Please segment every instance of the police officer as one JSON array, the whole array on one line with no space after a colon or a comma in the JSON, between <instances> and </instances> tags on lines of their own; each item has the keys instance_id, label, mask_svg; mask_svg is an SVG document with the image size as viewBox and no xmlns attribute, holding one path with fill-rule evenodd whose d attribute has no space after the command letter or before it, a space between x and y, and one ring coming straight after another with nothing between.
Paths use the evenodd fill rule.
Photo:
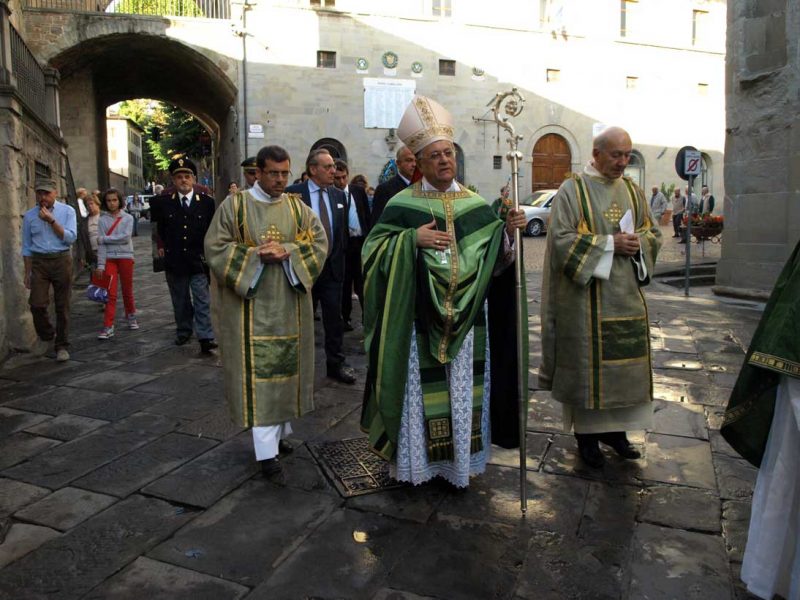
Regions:
<instances>
[{"instance_id":1,"label":"police officer","mask_svg":"<svg viewBox=\"0 0 800 600\"><path fill-rule=\"evenodd\" d=\"M173 306L176 325L176 345L182 345L188 342L194 330L200 343L201 352L208 354L216 347L210 314L209 272L204 255L204 238L212 219L215 209L215 200L206 194L195 190L196 166L189 158L182 157L171 160L169 170L175 190L172 194L165 194L151 200L151 214L158 227L158 255L164 258L164 268Z\"/></svg>"},{"instance_id":2,"label":"police officer","mask_svg":"<svg viewBox=\"0 0 800 600\"><path fill-rule=\"evenodd\" d=\"M245 185L242 189L246 190L253 187L257 178L257 164L256 157L252 156L243 161L241 164L245 181Z\"/></svg>"}]
</instances>

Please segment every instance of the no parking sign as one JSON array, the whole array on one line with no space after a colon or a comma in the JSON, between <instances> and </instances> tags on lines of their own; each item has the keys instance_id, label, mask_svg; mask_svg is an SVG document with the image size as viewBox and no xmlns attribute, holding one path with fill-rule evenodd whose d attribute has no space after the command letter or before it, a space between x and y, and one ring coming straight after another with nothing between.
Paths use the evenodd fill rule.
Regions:
<instances>
[{"instance_id":1,"label":"no parking sign","mask_svg":"<svg viewBox=\"0 0 800 600\"><path fill-rule=\"evenodd\" d=\"M701 174L702 166L702 159L701 152L692 146L685 146L679 150L676 157L675 166L678 176L687 181L692 177L695 177Z\"/></svg>"}]
</instances>

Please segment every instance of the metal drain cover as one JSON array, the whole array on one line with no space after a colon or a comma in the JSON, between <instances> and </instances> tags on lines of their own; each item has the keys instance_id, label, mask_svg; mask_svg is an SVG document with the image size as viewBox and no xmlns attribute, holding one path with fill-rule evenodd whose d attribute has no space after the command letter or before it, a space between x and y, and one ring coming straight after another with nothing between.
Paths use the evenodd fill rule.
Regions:
<instances>
[{"instance_id":1,"label":"metal drain cover","mask_svg":"<svg viewBox=\"0 0 800 600\"><path fill-rule=\"evenodd\" d=\"M377 492L383 490L401 487L405 484L392 479L389 474L389 463L370 450L367 437L362 437L330 442L309 443L308 448L342 497L350 497Z\"/></svg>"}]
</instances>

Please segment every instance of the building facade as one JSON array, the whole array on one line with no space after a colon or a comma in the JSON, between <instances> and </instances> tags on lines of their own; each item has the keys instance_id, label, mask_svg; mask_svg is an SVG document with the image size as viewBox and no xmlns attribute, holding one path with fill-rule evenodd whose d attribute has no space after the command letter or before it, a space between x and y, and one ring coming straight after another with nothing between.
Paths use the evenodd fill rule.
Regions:
<instances>
[{"instance_id":1,"label":"building facade","mask_svg":"<svg viewBox=\"0 0 800 600\"><path fill-rule=\"evenodd\" d=\"M580 170L590 158L592 136L605 125L622 125L633 135L635 153L628 173L644 187L679 184L674 163L678 148L689 144L703 151L705 180L723 206L725 2L716 0L496 0L490 4L464 0L427 0L405 3L365 0L270 0L259 2L246 14L247 74L240 82L240 114L247 115L246 127L239 128L245 154L253 154L264 143L284 144L298 163L312 147L327 146L351 164L351 173L364 173L373 185L393 153L396 141L390 128L374 116L397 115L403 91L431 96L454 113L460 176L489 199L509 180L506 135L495 126L487 105L497 93L517 86L526 99L525 111L514 121L522 140L521 193L558 186L568 172ZM374 86L382 85L394 91L375 95Z\"/></svg>"},{"instance_id":2,"label":"building facade","mask_svg":"<svg viewBox=\"0 0 800 600\"><path fill-rule=\"evenodd\" d=\"M126 194L143 191L145 187L143 171L143 153L142 146L143 130L133 120L120 116L108 115L106 121L109 181L113 187L122 183L124 187L120 189Z\"/></svg>"}]
</instances>

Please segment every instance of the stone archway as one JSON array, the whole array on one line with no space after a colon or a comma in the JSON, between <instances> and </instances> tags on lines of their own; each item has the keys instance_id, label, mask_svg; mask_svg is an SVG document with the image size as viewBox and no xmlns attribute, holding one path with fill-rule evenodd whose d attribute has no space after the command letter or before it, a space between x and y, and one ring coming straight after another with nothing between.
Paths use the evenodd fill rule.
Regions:
<instances>
[{"instance_id":1,"label":"stone archway","mask_svg":"<svg viewBox=\"0 0 800 600\"><path fill-rule=\"evenodd\" d=\"M572 170L572 158L569 144L563 136L555 133L548 133L539 138L534 146L532 154L532 167L531 192L543 189L557 189Z\"/></svg>"},{"instance_id":2,"label":"stone archway","mask_svg":"<svg viewBox=\"0 0 800 600\"><path fill-rule=\"evenodd\" d=\"M136 98L151 98L176 105L197 117L212 135L214 154L215 189L223 191L219 182L237 178L240 158L237 112L236 63L205 49L199 49L167 36L169 21L114 17L84 16L90 23L78 22L77 28L86 27L76 37L77 43L42 49L50 66L57 68L61 75L60 102L63 135L69 146L67 153L76 184L83 187L108 186L108 170L105 107L122 100Z\"/></svg>"}]
</instances>

